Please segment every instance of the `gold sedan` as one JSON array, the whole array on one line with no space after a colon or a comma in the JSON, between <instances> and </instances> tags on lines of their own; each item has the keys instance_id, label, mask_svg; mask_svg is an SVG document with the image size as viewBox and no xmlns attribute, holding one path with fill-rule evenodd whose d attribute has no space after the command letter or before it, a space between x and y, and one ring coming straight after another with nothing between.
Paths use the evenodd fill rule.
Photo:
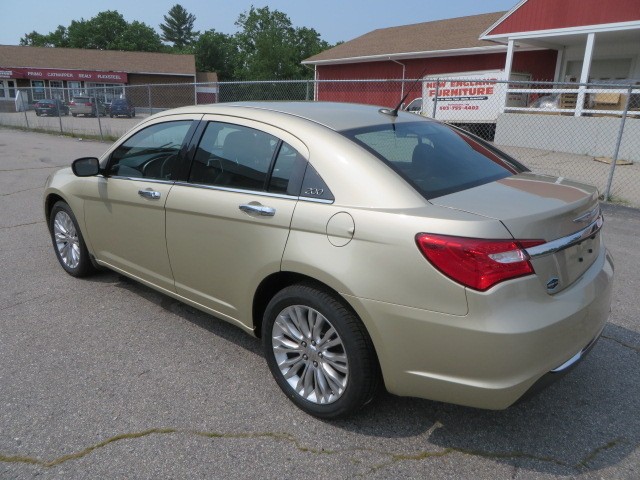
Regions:
<instances>
[{"instance_id":1,"label":"gold sedan","mask_svg":"<svg viewBox=\"0 0 640 480\"><path fill-rule=\"evenodd\" d=\"M314 102L228 104L180 108L149 117L114 144L101 158L82 158L48 178L43 206L61 268L78 277L92 273L96 267L107 267L261 337L268 365L281 389L297 406L317 417L334 418L352 412L371 401L381 381L390 393L500 410L576 365L597 341L609 313L613 265L601 237L602 220L595 188L563 179L535 174L488 143L461 130L413 114L360 105Z\"/></svg>"}]
</instances>

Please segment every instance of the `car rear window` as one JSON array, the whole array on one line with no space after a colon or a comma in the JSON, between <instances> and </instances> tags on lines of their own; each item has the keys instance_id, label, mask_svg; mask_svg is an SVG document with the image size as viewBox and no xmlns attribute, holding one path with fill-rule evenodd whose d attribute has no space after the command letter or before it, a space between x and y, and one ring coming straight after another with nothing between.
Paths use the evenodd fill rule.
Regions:
<instances>
[{"instance_id":1,"label":"car rear window","mask_svg":"<svg viewBox=\"0 0 640 480\"><path fill-rule=\"evenodd\" d=\"M427 199L435 198L467 189L510 176L528 170L524 166L496 149L491 145L450 126L428 121L391 123L340 132L372 153L393 169Z\"/></svg>"},{"instance_id":2,"label":"car rear window","mask_svg":"<svg viewBox=\"0 0 640 480\"><path fill-rule=\"evenodd\" d=\"M113 106L122 105L126 105L127 103L127 101L123 99L115 99L117 100L113 100L112 103Z\"/></svg>"}]
</instances>

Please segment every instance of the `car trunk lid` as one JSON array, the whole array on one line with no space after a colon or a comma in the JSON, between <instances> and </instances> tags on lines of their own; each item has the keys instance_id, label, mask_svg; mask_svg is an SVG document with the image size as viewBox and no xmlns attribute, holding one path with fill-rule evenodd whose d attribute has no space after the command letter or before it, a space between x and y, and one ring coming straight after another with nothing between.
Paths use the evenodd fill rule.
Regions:
<instances>
[{"instance_id":1,"label":"car trunk lid","mask_svg":"<svg viewBox=\"0 0 640 480\"><path fill-rule=\"evenodd\" d=\"M557 177L524 173L430 200L434 204L500 220L517 241L539 239L546 241L543 245L528 250L532 257L531 262L544 288L552 295L561 291L576 281L596 259L600 250L600 235L596 233L601 225L597 223L600 216L598 201L598 192L596 188Z\"/></svg>"}]
</instances>

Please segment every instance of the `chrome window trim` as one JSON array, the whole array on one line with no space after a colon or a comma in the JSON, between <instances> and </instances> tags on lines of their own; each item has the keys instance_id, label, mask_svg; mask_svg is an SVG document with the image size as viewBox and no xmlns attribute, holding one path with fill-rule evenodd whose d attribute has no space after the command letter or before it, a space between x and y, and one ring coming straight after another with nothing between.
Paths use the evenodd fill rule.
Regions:
<instances>
[{"instance_id":1,"label":"chrome window trim","mask_svg":"<svg viewBox=\"0 0 640 480\"><path fill-rule=\"evenodd\" d=\"M547 243L526 249L527 254L532 258L534 258L555 253L568 248L581 242L593 236L599 232L603 225L603 218L601 214L595 221L585 228L575 233Z\"/></svg>"},{"instance_id":2,"label":"chrome window trim","mask_svg":"<svg viewBox=\"0 0 640 480\"><path fill-rule=\"evenodd\" d=\"M304 201L314 203L328 204L332 204L335 202L334 200L322 199L307 197L302 196L298 198L302 201Z\"/></svg>"},{"instance_id":3,"label":"chrome window trim","mask_svg":"<svg viewBox=\"0 0 640 480\"><path fill-rule=\"evenodd\" d=\"M165 184L173 184L177 182L169 180L154 179L150 178L140 177L135 177L121 176L113 175L107 177L103 176L103 178L108 178L128 180L135 181L141 181L150 183Z\"/></svg>"},{"instance_id":4,"label":"chrome window trim","mask_svg":"<svg viewBox=\"0 0 640 480\"><path fill-rule=\"evenodd\" d=\"M179 181L174 185L203 189L236 193L248 194L274 198L306 201L318 203L332 204L333 202L328 200L294 196L293 195L279 194L258 190L239 189L227 187Z\"/></svg>"}]
</instances>

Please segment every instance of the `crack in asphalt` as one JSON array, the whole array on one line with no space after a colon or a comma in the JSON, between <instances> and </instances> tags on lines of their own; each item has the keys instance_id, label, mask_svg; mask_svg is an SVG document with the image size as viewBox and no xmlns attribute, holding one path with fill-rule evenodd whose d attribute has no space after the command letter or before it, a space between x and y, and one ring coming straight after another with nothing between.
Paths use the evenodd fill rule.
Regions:
<instances>
[{"instance_id":1,"label":"crack in asphalt","mask_svg":"<svg viewBox=\"0 0 640 480\"><path fill-rule=\"evenodd\" d=\"M43 294L38 296L32 297L26 300L9 305L0 307L0 311L4 311L12 308L18 306L33 302L36 300L40 299L47 296L47 294Z\"/></svg>"},{"instance_id":2,"label":"crack in asphalt","mask_svg":"<svg viewBox=\"0 0 640 480\"><path fill-rule=\"evenodd\" d=\"M494 452L458 447L447 447L438 451L427 450L413 454L397 453L359 447L335 450L321 449L315 449L305 446L291 434L274 432L235 433L211 432L173 428L154 428L138 432L125 433L114 436L76 452L60 456L52 460L45 460L35 457L20 455L7 455L0 453L0 462L9 463L22 463L47 468L55 467L72 460L80 459L103 447L122 440L136 439L153 435L184 434L213 439L269 439L288 442L302 453L321 454L329 455L353 452L373 453L390 457L389 461L373 466L368 473L372 473L394 464L405 461L418 461L447 456L456 453L491 459L526 459L549 463L579 471L587 469L590 463L602 453L622 443L626 443L623 438L617 438L593 449L579 461L575 465L553 457L532 454L516 451Z\"/></svg>"},{"instance_id":3,"label":"crack in asphalt","mask_svg":"<svg viewBox=\"0 0 640 480\"><path fill-rule=\"evenodd\" d=\"M624 347L635 351L640 353L640 346L638 346L632 345L613 337L608 336L602 333L602 337L609 340L613 341Z\"/></svg>"},{"instance_id":4,"label":"crack in asphalt","mask_svg":"<svg viewBox=\"0 0 640 480\"><path fill-rule=\"evenodd\" d=\"M29 223L20 224L16 225L4 226L0 227L0 230L10 229L25 226L27 226L39 224L46 223L43 219L42 221L38 221Z\"/></svg>"},{"instance_id":5,"label":"crack in asphalt","mask_svg":"<svg viewBox=\"0 0 640 480\"><path fill-rule=\"evenodd\" d=\"M0 172L7 172L26 171L34 170L47 169L57 169L65 167L69 165L53 165L53 166L31 167L27 168L5 169L0 169Z\"/></svg>"},{"instance_id":6,"label":"crack in asphalt","mask_svg":"<svg viewBox=\"0 0 640 480\"><path fill-rule=\"evenodd\" d=\"M36 190L44 189L44 186L40 186L38 187L34 187L26 189L16 191L8 193L4 193L0 194L0 197L8 196L20 193L29 191Z\"/></svg>"},{"instance_id":7,"label":"crack in asphalt","mask_svg":"<svg viewBox=\"0 0 640 480\"><path fill-rule=\"evenodd\" d=\"M489 459L522 459L539 461L545 463L551 463L563 467L580 471L588 469L589 464L601 453L625 442L624 438L617 438L593 449L579 461L575 464L547 456L541 456L518 451L496 452L491 452L480 450L457 447L447 447L440 451L425 451L410 455L385 453L392 458L387 462L374 466L369 470L368 474L376 472L381 469L402 461L419 461L438 457L442 457L457 453Z\"/></svg>"}]
</instances>

